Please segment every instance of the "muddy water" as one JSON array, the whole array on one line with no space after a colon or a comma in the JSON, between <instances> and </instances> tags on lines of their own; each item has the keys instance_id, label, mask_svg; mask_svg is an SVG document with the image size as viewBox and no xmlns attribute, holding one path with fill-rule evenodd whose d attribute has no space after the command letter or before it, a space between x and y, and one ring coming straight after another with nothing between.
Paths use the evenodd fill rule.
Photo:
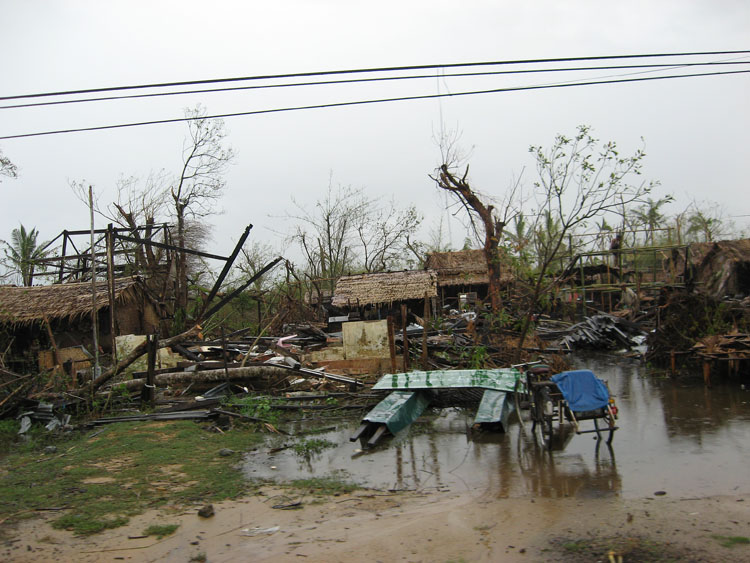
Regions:
<instances>
[{"instance_id":1,"label":"muddy water","mask_svg":"<svg viewBox=\"0 0 750 563\"><path fill-rule=\"evenodd\" d=\"M368 449L347 440L358 426L358 420L323 423L333 429L315 436L338 445L308 457L296 455L290 447L271 455L270 450L293 442L276 441L246 455L243 468L249 477L281 480L331 476L351 480L370 487L393 489L438 489L483 491L493 496L594 497L617 495L629 498L650 496L657 491L684 498L718 494L733 494L750 491L750 390L741 389L738 382L717 385L707 390L698 379L689 384L651 378L638 362L615 358L575 358L576 367L588 367L608 383L619 408L619 427L611 449L595 440L591 434L563 433L550 453L535 439L528 422L523 426L516 421L505 434L471 431L473 412L461 409L446 409L429 412L416 423L376 448Z\"/></svg>"}]
</instances>

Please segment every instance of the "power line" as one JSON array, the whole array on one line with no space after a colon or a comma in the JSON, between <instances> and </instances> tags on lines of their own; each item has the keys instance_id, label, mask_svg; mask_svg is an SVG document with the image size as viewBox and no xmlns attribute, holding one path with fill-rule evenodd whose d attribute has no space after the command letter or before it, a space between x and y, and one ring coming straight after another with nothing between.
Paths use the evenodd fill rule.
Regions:
<instances>
[{"instance_id":1,"label":"power line","mask_svg":"<svg viewBox=\"0 0 750 563\"><path fill-rule=\"evenodd\" d=\"M201 119L215 119L306 110L321 109L383 103L432 99L450 97L535 90L581 86L587 86L650 81L683 78L741 74L750 73L750 69L733 71L713 72L607 80L603 80L557 84L513 87L449 93L350 101L257 110L193 117L186 117L98 126L48 131L4 136L0 136L0 140L4 140L60 134L114 129L132 127L193 121Z\"/></svg>"},{"instance_id":2,"label":"power line","mask_svg":"<svg viewBox=\"0 0 750 563\"><path fill-rule=\"evenodd\" d=\"M205 84L306 77L383 72L411 71L432 69L525 64L536 64L549 63L647 58L681 57L750 54L750 50L736 50L734 51L714 51L671 53L656 53L577 57L569 57L478 62L399 66L338 70L318 71L298 73L262 75L256 76L222 78L174 82L104 87L98 88L6 96L0 97L0 101L69 95L87 94L125 90L187 86Z\"/></svg>"},{"instance_id":3,"label":"power line","mask_svg":"<svg viewBox=\"0 0 750 563\"><path fill-rule=\"evenodd\" d=\"M393 81L399 81L423 79L435 79L435 74L422 74L421 75L391 76L372 78L361 78L337 80L298 82L287 83L190 90L96 97L28 103L0 106L0 110L95 102L195 94L294 87L300 87ZM597 70L671 69L706 66L749 65L750 61L735 61L731 62L707 62L672 64L655 64L577 67L533 69L441 74L440 78L453 77L476 77L519 74L573 72Z\"/></svg>"}]
</instances>

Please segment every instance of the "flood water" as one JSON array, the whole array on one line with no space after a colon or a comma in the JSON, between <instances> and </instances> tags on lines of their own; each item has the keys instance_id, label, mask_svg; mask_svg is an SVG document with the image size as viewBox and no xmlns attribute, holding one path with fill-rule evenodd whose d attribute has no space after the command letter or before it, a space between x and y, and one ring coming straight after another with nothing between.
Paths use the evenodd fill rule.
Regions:
<instances>
[{"instance_id":1,"label":"flood water","mask_svg":"<svg viewBox=\"0 0 750 563\"><path fill-rule=\"evenodd\" d=\"M429 411L410 427L373 449L363 449L360 443L348 440L359 424L359 420L321 422L332 430L311 436L338 444L310 457L298 456L290 447L271 455L268 450L294 442L277 438L245 457L244 468L247 477L284 480L331 476L370 487L390 489L478 491L497 496L592 497L615 495L631 498L650 496L658 490L681 498L750 492L750 390L741 389L739 381L718 382L708 390L698 378L689 383L653 378L638 361L608 356L572 358L575 368L589 368L607 382L619 408L618 427L611 450L602 441L598 447L594 435L567 433L549 453L534 437L528 419L525 426L513 421L507 433L472 432L473 411L455 408ZM581 424L593 428L591 420Z\"/></svg>"}]
</instances>

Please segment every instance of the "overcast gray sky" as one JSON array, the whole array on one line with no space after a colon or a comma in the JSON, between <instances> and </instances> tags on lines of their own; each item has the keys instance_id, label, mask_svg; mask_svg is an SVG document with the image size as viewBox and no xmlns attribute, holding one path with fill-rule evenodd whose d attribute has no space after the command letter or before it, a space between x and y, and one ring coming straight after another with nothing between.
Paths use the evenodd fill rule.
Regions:
<instances>
[{"instance_id":1,"label":"overcast gray sky","mask_svg":"<svg viewBox=\"0 0 750 563\"><path fill-rule=\"evenodd\" d=\"M679 52L741 50L750 48L750 3L740 0L586 1L345 1L207 2L185 1L0 1L0 43L3 55L0 96L122 85L342 69L520 59ZM372 195L416 204L432 223L440 216L442 203L428 175L440 161L434 136L441 126L460 130L463 146L473 147L470 161L474 186L498 198L523 169L526 184L534 181L529 144L550 145L556 133L572 133L578 124L590 124L598 138L615 141L627 153L646 143L644 177L661 181L656 197L672 193L678 201L665 211L678 212L693 200L719 202L732 216L750 214L746 192L750 134L750 74L505 93L228 118L228 140L238 155L229 173L222 215L215 217L214 252L227 253L248 222L256 226L251 237L278 245L277 231L286 230L280 219L293 197L304 204L322 196L332 172L334 183L365 188ZM146 175L152 170L179 171L185 123L0 141L0 149L19 167L19 178L0 183L0 239L21 223L39 228L42 240L88 224L87 208L71 195L69 180L91 182L102 202L112 200L118 176ZM0 110L0 136L64 128L181 117L184 108L201 102L210 114L405 95L417 95L553 83L573 76L529 75L475 79L441 78L417 81L192 95L33 108ZM628 70L590 72L589 77L624 75Z\"/></svg>"}]
</instances>

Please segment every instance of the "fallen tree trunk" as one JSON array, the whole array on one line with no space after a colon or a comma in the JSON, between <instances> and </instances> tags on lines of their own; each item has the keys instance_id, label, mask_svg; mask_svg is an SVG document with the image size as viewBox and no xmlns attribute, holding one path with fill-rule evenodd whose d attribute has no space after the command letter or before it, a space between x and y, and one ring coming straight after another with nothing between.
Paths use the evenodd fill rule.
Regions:
<instances>
[{"instance_id":1,"label":"fallen tree trunk","mask_svg":"<svg viewBox=\"0 0 750 563\"><path fill-rule=\"evenodd\" d=\"M158 375L154 378L156 385L186 385L190 383L202 383L217 384L229 381L240 381L261 378L267 380L274 378L282 379L291 375L290 370L271 365L262 365L233 368L200 371L194 372L172 372ZM144 377L123 382L117 385L124 385L128 391L134 391L142 388L146 381Z\"/></svg>"},{"instance_id":2,"label":"fallen tree trunk","mask_svg":"<svg viewBox=\"0 0 750 563\"><path fill-rule=\"evenodd\" d=\"M95 391L117 374L129 366L141 356L146 353L147 339L144 342L135 347L129 354L114 366L105 371L90 383L80 388L72 390L66 393L69 395L85 401L85 397L92 397ZM170 347L194 336L200 331L201 326L197 325L187 331L169 338L158 341L158 348ZM56 393L45 392L32 394L29 398L43 400L52 400L60 395Z\"/></svg>"},{"instance_id":3,"label":"fallen tree trunk","mask_svg":"<svg viewBox=\"0 0 750 563\"><path fill-rule=\"evenodd\" d=\"M126 368L134 362L141 356L146 353L147 345L147 339L133 349L127 356L117 363L111 368L105 371L88 385L73 393L80 395L85 395L93 391L95 391L119 372ZM193 336L199 332L201 327L197 325L187 331L172 337L158 341L158 349L169 347L179 343Z\"/></svg>"}]
</instances>

